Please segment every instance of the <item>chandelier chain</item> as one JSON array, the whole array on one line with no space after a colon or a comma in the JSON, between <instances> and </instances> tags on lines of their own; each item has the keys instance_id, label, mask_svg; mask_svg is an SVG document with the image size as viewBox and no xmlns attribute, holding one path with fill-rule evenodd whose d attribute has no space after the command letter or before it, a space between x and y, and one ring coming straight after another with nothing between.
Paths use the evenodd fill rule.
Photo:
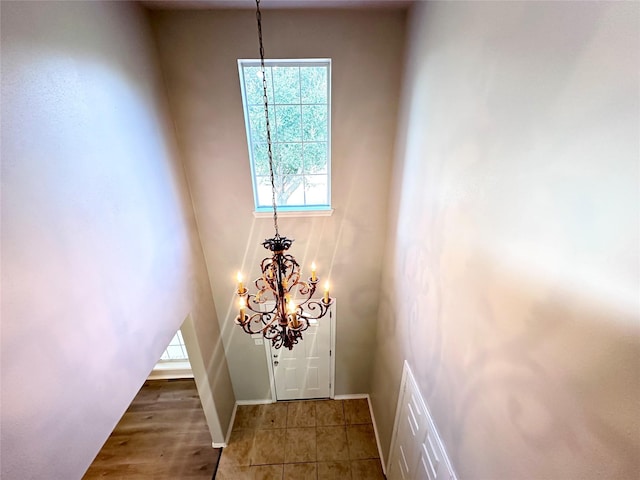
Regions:
<instances>
[{"instance_id":1,"label":"chandelier chain","mask_svg":"<svg viewBox=\"0 0 640 480\"><path fill-rule=\"evenodd\" d=\"M270 124L268 110L267 82L266 79L264 59L264 49L262 36L262 32L260 4L260 0L256 0L256 16L258 31L260 51L260 58L261 74L263 86L263 98L265 114L268 152L268 157L270 174L270 178L272 190L272 201L275 236L279 238L277 215L276 193L274 176L273 161Z\"/></svg>"},{"instance_id":2,"label":"chandelier chain","mask_svg":"<svg viewBox=\"0 0 640 480\"><path fill-rule=\"evenodd\" d=\"M260 265L261 275L254 283L258 291L252 294L244 287L242 274L238 271L238 285L236 293L239 297L239 313L235 321L248 335L260 334L271 342L272 348L278 349L282 347L290 349L302 339L302 333L313 323L327 314L333 304L333 299L329 296L328 283L325 287L323 299L313 299L318 283L314 263L311 277L306 281L302 278L300 266L294 257L287 252L294 240L279 236L278 225L275 180L268 106L267 84L261 23L260 0L256 0L256 15L260 47L260 66L261 70L268 151L268 155L272 194L273 213L275 236L264 241L262 245L271 252L271 256L263 259Z\"/></svg>"}]
</instances>

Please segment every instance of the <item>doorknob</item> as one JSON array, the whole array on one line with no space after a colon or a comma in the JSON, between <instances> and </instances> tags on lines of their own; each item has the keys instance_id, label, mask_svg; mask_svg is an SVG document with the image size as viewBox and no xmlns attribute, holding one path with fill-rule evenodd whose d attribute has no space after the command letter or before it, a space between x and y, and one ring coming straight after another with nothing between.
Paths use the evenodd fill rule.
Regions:
<instances>
[{"instance_id":1,"label":"doorknob","mask_svg":"<svg viewBox=\"0 0 640 480\"><path fill-rule=\"evenodd\" d=\"M274 366L278 366L279 365L279 361L275 360L277 361L274 361Z\"/></svg>"}]
</instances>

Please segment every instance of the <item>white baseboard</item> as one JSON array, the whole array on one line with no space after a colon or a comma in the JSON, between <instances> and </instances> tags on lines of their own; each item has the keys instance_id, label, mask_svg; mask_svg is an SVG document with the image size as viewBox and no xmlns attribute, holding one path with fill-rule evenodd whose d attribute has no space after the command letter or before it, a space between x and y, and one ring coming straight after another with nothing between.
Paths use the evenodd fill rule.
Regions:
<instances>
[{"instance_id":1,"label":"white baseboard","mask_svg":"<svg viewBox=\"0 0 640 480\"><path fill-rule=\"evenodd\" d=\"M215 448L223 448L227 447L227 442L221 443L212 442L212 447Z\"/></svg>"},{"instance_id":2,"label":"white baseboard","mask_svg":"<svg viewBox=\"0 0 640 480\"><path fill-rule=\"evenodd\" d=\"M374 413L372 407L371 400L369 395L367 395L367 399L371 418L374 430L375 437L380 459L383 472L385 476L387 471L383 453L381 448L381 444L379 436L376 422Z\"/></svg>"},{"instance_id":3,"label":"white baseboard","mask_svg":"<svg viewBox=\"0 0 640 480\"><path fill-rule=\"evenodd\" d=\"M347 394L345 395L336 395L332 398L335 400L343 400L356 399L360 399L369 398L369 394Z\"/></svg>"},{"instance_id":4,"label":"white baseboard","mask_svg":"<svg viewBox=\"0 0 640 480\"><path fill-rule=\"evenodd\" d=\"M148 380L161 380L184 379L194 379L193 371L189 370L175 369L177 370L156 370L152 371L148 377Z\"/></svg>"},{"instance_id":5,"label":"white baseboard","mask_svg":"<svg viewBox=\"0 0 640 480\"><path fill-rule=\"evenodd\" d=\"M275 403L270 399L260 399L256 400L239 400L235 402L232 413L229 425L227 431L224 444L214 444L214 448L226 447L229 442L235 420L236 415L237 411L237 407L241 405L253 405L268 404Z\"/></svg>"},{"instance_id":6,"label":"white baseboard","mask_svg":"<svg viewBox=\"0 0 640 480\"><path fill-rule=\"evenodd\" d=\"M236 405L252 405L267 404L276 403L271 399L259 399L255 400L240 400L236 401Z\"/></svg>"},{"instance_id":7,"label":"white baseboard","mask_svg":"<svg viewBox=\"0 0 640 480\"><path fill-rule=\"evenodd\" d=\"M381 448L381 444L376 423L375 418L373 411L369 394L348 394L344 395L335 395L333 400L343 400L362 399L366 399L369 409L370 414L372 421L378 451L381 462L383 472L386 476L386 466L384 461L384 457Z\"/></svg>"}]
</instances>

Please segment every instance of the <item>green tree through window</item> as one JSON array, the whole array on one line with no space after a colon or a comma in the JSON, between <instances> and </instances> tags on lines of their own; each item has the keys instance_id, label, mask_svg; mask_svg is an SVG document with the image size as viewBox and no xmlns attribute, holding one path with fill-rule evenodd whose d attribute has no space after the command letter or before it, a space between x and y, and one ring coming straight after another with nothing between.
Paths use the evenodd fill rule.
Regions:
<instances>
[{"instance_id":1,"label":"green tree through window","mask_svg":"<svg viewBox=\"0 0 640 480\"><path fill-rule=\"evenodd\" d=\"M296 208L330 208L330 60L265 60L265 71L274 167L274 180L277 206ZM250 158L252 167L254 194L257 210L268 210L272 203L263 97L263 85L259 60L238 60Z\"/></svg>"}]
</instances>

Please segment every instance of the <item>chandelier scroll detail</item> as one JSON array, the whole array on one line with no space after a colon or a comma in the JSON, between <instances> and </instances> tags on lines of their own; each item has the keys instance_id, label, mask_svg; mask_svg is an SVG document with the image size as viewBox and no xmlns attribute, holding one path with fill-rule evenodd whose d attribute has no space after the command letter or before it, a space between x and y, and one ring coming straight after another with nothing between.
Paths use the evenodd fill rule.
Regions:
<instances>
[{"instance_id":1,"label":"chandelier scroll detail","mask_svg":"<svg viewBox=\"0 0 640 480\"><path fill-rule=\"evenodd\" d=\"M243 283L243 276L238 272L238 282L236 294L239 298L239 314L234 321L248 334L261 334L266 339L270 340L274 348L278 349L284 346L291 350L302 338L302 333L313 323L326 315L334 301L329 295L329 283L325 283L322 299L314 298L318 283L315 264L311 266L311 277L303 281L300 266L292 254L287 253L294 240L279 235L270 124L269 117L260 6L260 0L256 0L256 15L260 48L260 59L266 129L268 156L272 195L273 217L275 234L273 238L266 239L262 245L272 253L260 263L261 275L254 282L256 293L250 293Z\"/></svg>"}]
</instances>

